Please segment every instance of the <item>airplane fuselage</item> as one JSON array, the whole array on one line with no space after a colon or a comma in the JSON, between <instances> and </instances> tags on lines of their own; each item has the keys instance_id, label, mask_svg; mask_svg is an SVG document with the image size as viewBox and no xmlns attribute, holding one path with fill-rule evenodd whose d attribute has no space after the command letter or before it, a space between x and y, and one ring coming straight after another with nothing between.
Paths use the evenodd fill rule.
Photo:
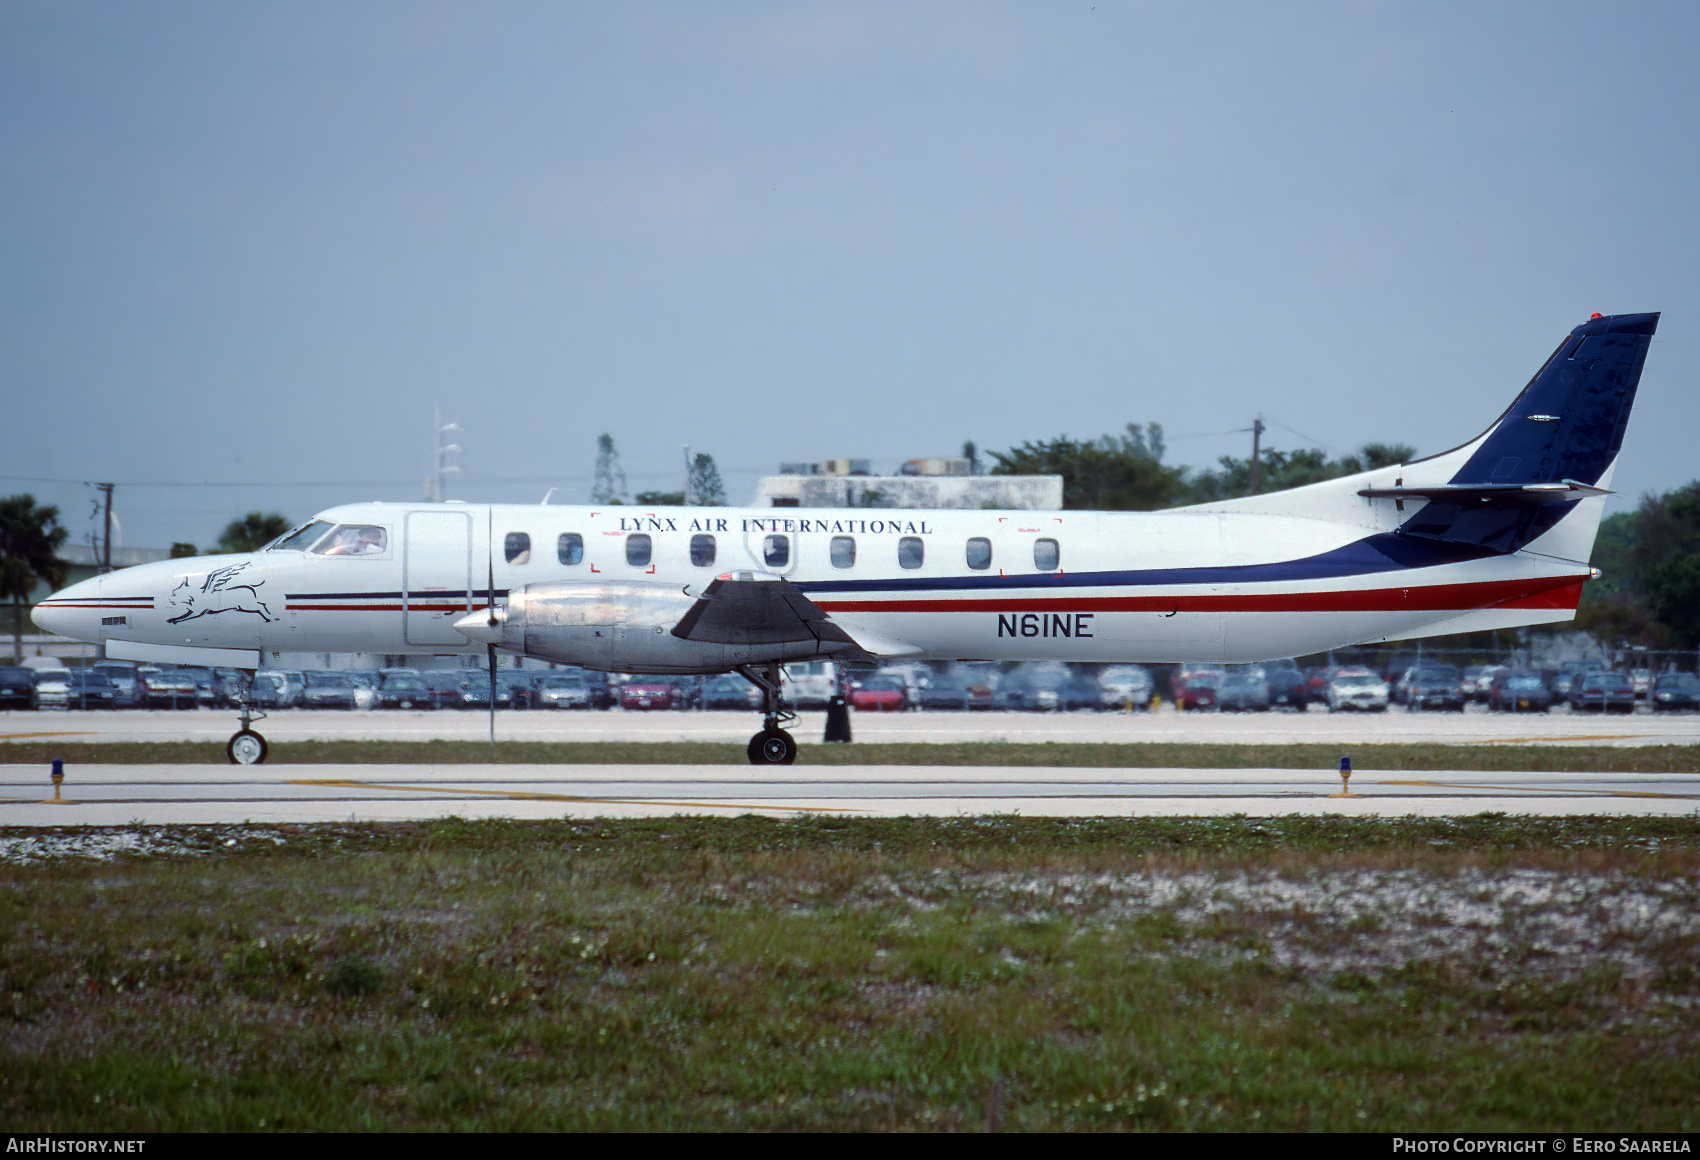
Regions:
<instances>
[{"instance_id":1,"label":"airplane fuselage","mask_svg":"<svg viewBox=\"0 0 1700 1160\"><path fill-rule=\"evenodd\" d=\"M43 602L36 619L63 635L89 640L270 653L327 652L481 654L455 622L530 586L569 583L645 586L691 598L718 575L741 570L783 576L853 636L892 642L886 652L919 658L1150 662L1194 660L1247 661L1304 654L1371 640L1568 619L1589 573L1585 563L1524 552L1492 556L1412 543L1391 534L1409 511L1339 490L1316 519L1233 506L1148 513L852 509L754 509L378 503L347 505L324 511L320 545L147 564L98 577ZM326 554L331 529L370 529L365 554ZM583 660L592 667L641 671L654 666L639 651L625 661L612 643L605 657ZM609 622L610 632L651 632L651 625Z\"/></svg>"}]
</instances>

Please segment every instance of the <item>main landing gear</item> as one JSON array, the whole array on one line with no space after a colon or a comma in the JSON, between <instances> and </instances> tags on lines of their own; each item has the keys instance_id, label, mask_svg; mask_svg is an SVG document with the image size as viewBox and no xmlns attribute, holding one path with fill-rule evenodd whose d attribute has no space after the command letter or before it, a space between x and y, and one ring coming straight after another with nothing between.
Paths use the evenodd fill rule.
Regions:
<instances>
[{"instance_id":1,"label":"main landing gear","mask_svg":"<svg viewBox=\"0 0 1700 1160\"><path fill-rule=\"evenodd\" d=\"M253 670L241 670L240 682L232 699L238 707L240 728L227 742L227 756L230 763L244 765L256 765L264 762L268 752L267 744L262 735L250 728L253 721L263 719L267 714L255 710L252 701L252 686L254 674Z\"/></svg>"},{"instance_id":2,"label":"main landing gear","mask_svg":"<svg viewBox=\"0 0 1700 1160\"><path fill-rule=\"evenodd\" d=\"M780 667L778 663L768 663L760 666L738 665L736 671L761 690L763 697L763 729L752 737L746 750L749 762L755 765L779 764L788 765L794 762L798 748L793 736L778 726L796 719L796 715L782 695Z\"/></svg>"}]
</instances>

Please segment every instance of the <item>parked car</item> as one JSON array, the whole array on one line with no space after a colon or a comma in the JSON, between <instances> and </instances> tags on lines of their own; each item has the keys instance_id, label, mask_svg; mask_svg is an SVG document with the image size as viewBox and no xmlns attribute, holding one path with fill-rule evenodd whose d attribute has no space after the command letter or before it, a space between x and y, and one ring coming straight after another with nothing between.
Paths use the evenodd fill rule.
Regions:
<instances>
[{"instance_id":1,"label":"parked car","mask_svg":"<svg viewBox=\"0 0 1700 1160\"><path fill-rule=\"evenodd\" d=\"M852 708L859 711L902 711L907 707L908 695L906 685L897 678L876 675L857 684L850 693L850 703Z\"/></svg>"},{"instance_id":2,"label":"parked car","mask_svg":"<svg viewBox=\"0 0 1700 1160\"><path fill-rule=\"evenodd\" d=\"M1529 670L1503 668L1494 673L1487 695L1488 708L1493 711L1526 712L1546 712L1552 707L1553 697L1540 674Z\"/></svg>"},{"instance_id":3,"label":"parked car","mask_svg":"<svg viewBox=\"0 0 1700 1160\"><path fill-rule=\"evenodd\" d=\"M1687 673L1668 673L1658 677L1651 691L1649 700L1654 712L1669 711L1700 710L1700 677Z\"/></svg>"},{"instance_id":4,"label":"parked car","mask_svg":"<svg viewBox=\"0 0 1700 1160\"><path fill-rule=\"evenodd\" d=\"M1277 706L1303 711L1307 706L1310 698L1305 677L1291 661L1265 666L1264 675L1269 707Z\"/></svg>"},{"instance_id":5,"label":"parked car","mask_svg":"<svg viewBox=\"0 0 1700 1160\"><path fill-rule=\"evenodd\" d=\"M1181 702L1181 696L1184 686L1197 677L1212 677L1216 679L1209 684L1213 690L1219 688L1220 678L1226 674L1226 666L1221 664L1194 662L1188 662L1177 666L1171 678L1171 694L1175 699L1178 706Z\"/></svg>"},{"instance_id":6,"label":"parked car","mask_svg":"<svg viewBox=\"0 0 1700 1160\"><path fill-rule=\"evenodd\" d=\"M627 710L681 709L689 708L689 694L677 677L665 675L634 675L620 691L620 708Z\"/></svg>"},{"instance_id":7,"label":"parked car","mask_svg":"<svg viewBox=\"0 0 1700 1160\"><path fill-rule=\"evenodd\" d=\"M379 705L387 709L420 709L435 708L429 687L418 673L404 670L392 670L383 673L378 691Z\"/></svg>"},{"instance_id":8,"label":"parked car","mask_svg":"<svg viewBox=\"0 0 1700 1160\"><path fill-rule=\"evenodd\" d=\"M1329 687L1334 677L1342 671L1341 666L1320 666L1308 670L1306 674L1306 688L1308 700L1313 703L1329 703Z\"/></svg>"},{"instance_id":9,"label":"parked car","mask_svg":"<svg viewBox=\"0 0 1700 1160\"><path fill-rule=\"evenodd\" d=\"M799 708L825 708L836 691L836 670L833 662L817 661L792 663L782 667L782 691L787 700Z\"/></svg>"},{"instance_id":10,"label":"parked car","mask_svg":"<svg viewBox=\"0 0 1700 1160\"><path fill-rule=\"evenodd\" d=\"M310 709L323 708L354 709L356 705L356 684L346 672L326 671L315 670L304 673L305 685L301 700L302 707Z\"/></svg>"},{"instance_id":11,"label":"parked car","mask_svg":"<svg viewBox=\"0 0 1700 1160\"><path fill-rule=\"evenodd\" d=\"M39 708L38 692L35 677L31 670L9 666L0 668L0 709L21 709L34 710Z\"/></svg>"},{"instance_id":12,"label":"parked car","mask_svg":"<svg viewBox=\"0 0 1700 1160\"><path fill-rule=\"evenodd\" d=\"M468 670L458 669L433 669L424 671L419 675L429 691L432 706L436 708L459 708L464 707L461 689L463 674Z\"/></svg>"},{"instance_id":13,"label":"parked car","mask_svg":"<svg viewBox=\"0 0 1700 1160\"><path fill-rule=\"evenodd\" d=\"M1100 706L1106 709L1120 709L1133 708L1149 710L1154 687L1150 672L1141 665L1120 665L1107 668L1099 674Z\"/></svg>"},{"instance_id":14,"label":"parked car","mask_svg":"<svg viewBox=\"0 0 1700 1160\"><path fill-rule=\"evenodd\" d=\"M355 690L355 708L364 710L376 707L380 701L381 674L375 670L342 670Z\"/></svg>"},{"instance_id":15,"label":"parked car","mask_svg":"<svg viewBox=\"0 0 1700 1160\"><path fill-rule=\"evenodd\" d=\"M1390 688L1386 681L1368 668L1358 667L1343 667L1335 670L1325 692L1330 713L1348 710L1385 712L1389 704Z\"/></svg>"},{"instance_id":16,"label":"parked car","mask_svg":"<svg viewBox=\"0 0 1700 1160\"><path fill-rule=\"evenodd\" d=\"M39 708L70 708L70 679L68 669L36 669L35 676L37 703Z\"/></svg>"},{"instance_id":17,"label":"parked car","mask_svg":"<svg viewBox=\"0 0 1700 1160\"><path fill-rule=\"evenodd\" d=\"M967 680L959 676L947 674L929 678L923 683L915 697L918 707L924 710L960 710L965 711L969 708L970 696Z\"/></svg>"},{"instance_id":18,"label":"parked car","mask_svg":"<svg viewBox=\"0 0 1700 1160\"><path fill-rule=\"evenodd\" d=\"M255 674L251 687L252 702L256 708L267 709L291 708L298 705L303 681L299 683L289 671L277 670L263 670Z\"/></svg>"},{"instance_id":19,"label":"parked car","mask_svg":"<svg viewBox=\"0 0 1700 1160\"><path fill-rule=\"evenodd\" d=\"M145 692L135 664L123 662L103 662L92 667L94 671L103 675L113 684L115 692L115 705L122 707L140 706L145 703Z\"/></svg>"},{"instance_id":20,"label":"parked car","mask_svg":"<svg viewBox=\"0 0 1700 1160\"><path fill-rule=\"evenodd\" d=\"M1549 683L1552 696L1555 700L1568 699L1574 681L1594 667L1586 662L1572 661L1563 663Z\"/></svg>"},{"instance_id":21,"label":"parked car","mask_svg":"<svg viewBox=\"0 0 1700 1160\"><path fill-rule=\"evenodd\" d=\"M1448 665L1426 666L1409 669L1398 690L1398 698L1408 709L1417 710L1439 709L1463 712L1465 702L1464 695L1461 691L1462 678L1456 667Z\"/></svg>"},{"instance_id":22,"label":"parked car","mask_svg":"<svg viewBox=\"0 0 1700 1160\"><path fill-rule=\"evenodd\" d=\"M149 707L162 707L176 709L191 709L196 707L200 699L200 691L192 674L171 670L146 667L137 670L143 689L143 703Z\"/></svg>"},{"instance_id":23,"label":"parked car","mask_svg":"<svg viewBox=\"0 0 1700 1160\"><path fill-rule=\"evenodd\" d=\"M498 682L506 688L508 707L515 709L532 709L537 707L536 670L498 670Z\"/></svg>"},{"instance_id":24,"label":"parked car","mask_svg":"<svg viewBox=\"0 0 1700 1160\"><path fill-rule=\"evenodd\" d=\"M175 671L190 678L194 682L196 689L196 704L205 707L210 707L215 703L214 676L213 671L210 667L194 665L179 665Z\"/></svg>"},{"instance_id":25,"label":"parked car","mask_svg":"<svg viewBox=\"0 0 1700 1160\"><path fill-rule=\"evenodd\" d=\"M1223 676L1215 672L1199 671L1179 678L1176 688L1175 700L1178 710L1216 710Z\"/></svg>"},{"instance_id":26,"label":"parked car","mask_svg":"<svg viewBox=\"0 0 1700 1160\"><path fill-rule=\"evenodd\" d=\"M1571 682L1567 699L1572 711L1608 711L1628 713L1633 712L1635 704L1634 691L1629 679L1621 673L1596 671L1583 674Z\"/></svg>"},{"instance_id":27,"label":"parked car","mask_svg":"<svg viewBox=\"0 0 1700 1160\"><path fill-rule=\"evenodd\" d=\"M760 690L742 677L723 675L710 679L704 686L702 697L703 708L711 710L742 710L759 709L761 703Z\"/></svg>"},{"instance_id":28,"label":"parked car","mask_svg":"<svg viewBox=\"0 0 1700 1160\"><path fill-rule=\"evenodd\" d=\"M468 669L455 670L459 679L454 687L452 705L457 708L486 710L490 709L492 697L491 682L487 671L482 672ZM498 680L495 686L495 708L508 708L508 689Z\"/></svg>"},{"instance_id":29,"label":"parked car","mask_svg":"<svg viewBox=\"0 0 1700 1160\"><path fill-rule=\"evenodd\" d=\"M1487 703L1492 682L1499 672L1504 671L1506 666L1483 664L1467 666L1464 670L1461 685L1461 692L1467 700L1477 703Z\"/></svg>"},{"instance_id":30,"label":"parked car","mask_svg":"<svg viewBox=\"0 0 1700 1160\"><path fill-rule=\"evenodd\" d=\"M115 708L117 698L116 691L110 680L103 675L86 668L70 669L66 675L67 683L68 708L78 709Z\"/></svg>"},{"instance_id":31,"label":"parked car","mask_svg":"<svg viewBox=\"0 0 1700 1160\"><path fill-rule=\"evenodd\" d=\"M1266 711L1270 708L1268 687L1264 680L1252 670L1229 670L1220 683L1217 701L1218 707L1225 711Z\"/></svg>"}]
</instances>

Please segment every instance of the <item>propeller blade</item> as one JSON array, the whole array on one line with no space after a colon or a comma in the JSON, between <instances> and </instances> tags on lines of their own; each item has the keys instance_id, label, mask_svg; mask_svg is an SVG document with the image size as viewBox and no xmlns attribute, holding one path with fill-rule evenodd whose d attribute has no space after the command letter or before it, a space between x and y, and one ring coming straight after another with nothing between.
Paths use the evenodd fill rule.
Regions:
<instances>
[{"instance_id":1,"label":"propeller blade","mask_svg":"<svg viewBox=\"0 0 1700 1160\"><path fill-rule=\"evenodd\" d=\"M489 734L490 744L495 747L494 731L497 689L497 663L496 648L493 643L488 643L487 648L490 687L489 692ZM490 533L487 539L487 560L488 564L486 596L489 628L495 630L499 623L494 605L493 557L493 508Z\"/></svg>"},{"instance_id":2,"label":"propeller blade","mask_svg":"<svg viewBox=\"0 0 1700 1160\"><path fill-rule=\"evenodd\" d=\"M497 677L497 662L496 649L494 645L487 645L490 685L489 730L490 743L494 749L495 743L494 731L495 717Z\"/></svg>"}]
</instances>

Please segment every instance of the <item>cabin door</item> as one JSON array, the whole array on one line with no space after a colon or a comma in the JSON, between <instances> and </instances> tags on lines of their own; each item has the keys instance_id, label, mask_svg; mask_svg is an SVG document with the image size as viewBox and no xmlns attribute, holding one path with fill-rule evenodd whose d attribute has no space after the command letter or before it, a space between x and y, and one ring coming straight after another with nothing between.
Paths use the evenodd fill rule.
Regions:
<instances>
[{"instance_id":1,"label":"cabin door","mask_svg":"<svg viewBox=\"0 0 1700 1160\"><path fill-rule=\"evenodd\" d=\"M402 601L405 641L412 646L469 645L468 639L454 630L453 623L473 610L472 555L472 514L460 511L424 510L407 513Z\"/></svg>"}]
</instances>

